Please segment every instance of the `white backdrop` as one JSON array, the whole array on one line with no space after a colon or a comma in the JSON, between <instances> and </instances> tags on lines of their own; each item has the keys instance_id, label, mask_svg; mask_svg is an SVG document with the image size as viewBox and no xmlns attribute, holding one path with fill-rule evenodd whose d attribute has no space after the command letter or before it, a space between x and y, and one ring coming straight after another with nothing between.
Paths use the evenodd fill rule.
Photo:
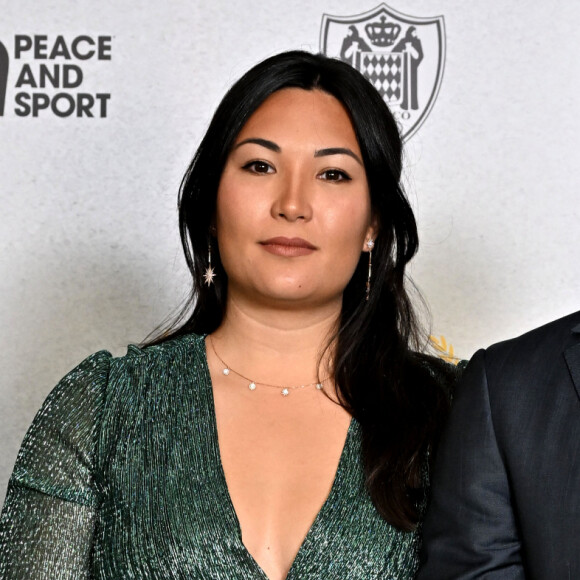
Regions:
<instances>
[{"instance_id":1,"label":"white backdrop","mask_svg":"<svg viewBox=\"0 0 580 580\"><path fill-rule=\"evenodd\" d=\"M258 2L253 0L198 2L171 0L145 2L68 0L1 0L0 39L11 56L5 115L0 120L0 487L0 502L20 443L39 405L58 379L88 354L104 347L120 355L127 343L140 341L181 301L187 287L178 239L175 208L178 184L213 111L228 86L253 64L278 51L299 48L318 52L322 14L349 16L375 8L379 1L311 0ZM389 0L388 5L401 12L421 17L444 15L447 38L447 59L441 90L430 116L408 144L406 180L419 223L422 246L411 273L431 305L434 335L445 335L459 356L468 357L474 350L580 308L579 207L575 194L580 180L579 58L576 24L580 19L580 3L569 1L495 0L468 3L449 0ZM47 35L49 44L59 35L71 40L79 35L111 36L111 60L82 62L84 92L110 95L106 118L61 118L49 113L19 118L14 112L14 82L25 60L15 61L13 51L14 35Z\"/></svg>"}]
</instances>

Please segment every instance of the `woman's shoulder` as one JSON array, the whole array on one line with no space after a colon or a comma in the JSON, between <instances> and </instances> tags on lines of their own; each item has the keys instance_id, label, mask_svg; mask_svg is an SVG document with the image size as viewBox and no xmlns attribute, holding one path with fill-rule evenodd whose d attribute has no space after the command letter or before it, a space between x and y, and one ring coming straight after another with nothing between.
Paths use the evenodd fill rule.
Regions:
<instances>
[{"instance_id":1,"label":"woman's shoulder","mask_svg":"<svg viewBox=\"0 0 580 580\"><path fill-rule=\"evenodd\" d=\"M163 396L171 395L166 391L175 383L180 384L182 376L193 362L199 369L205 353L204 336L188 335L153 346L141 347L129 344L126 355L115 357L108 351L101 350L87 357L64 376L50 392L34 419L24 439L11 480L12 484L33 489L68 500L90 505L96 505L98 495L93 488L92 480L103 421L122 415L124 419L134 416L140 405L152 401L151 390L164 390Z\"/></svg>"},{"instance_id":2,"label":"woman's shoulder","mask_svg":"<svg viewBox=\"0 0 580 580\"><path fill-rule=\"evenodd\" d=\"M129 405L131 412L137 412L140 405L153 404L160 396L169 399L182 396L184 390L191 390L193 385L202 390L204 385L211 384L207 367L204 335L188 334L151 345L129 345L125 355L111 359L109 376L106 387L105 405L109 413L119 411L123 405ZM140 401L136 405L133 401Z\"/></svg>"},{"instance_id":3,"label":"woman's shoulder","mask_svg":"<svg viewBox=\"0 0 580 580\"><path fill-rule=\"evenodd\" d=\"M101 356L105 353L109 355L110 370L116 374L145 366L152 368L158 365L187 365L193 362L201 362L205 360L205 336L191 333L154 344L136 344L132 343L128 345L125 353L119 356L113 356L105 350L90 356L85 360L90 360L95 357Z\"/></svg>"},{"instance_id":4,"label":"woman's shoulder","mask_svg":"<svg viewBox=\"0 0 580 580\"><path fill-rule=\"evenodd\" d=\"M192 333L190 333L152 344L129 344L125 355L116 358L115 361L120 363L142 358L164 358L177 356L181 354L194 356L205 355L205 336Z\"/></svg>"},{"instance_id":5,"label":"woman's shoulder","mask_svg":"<svg viewBox=\"0 0 580 580\"><path fill-rule=\"evenodd\" d=\"M101 350L88 356L67 373L56 385L49 394L39 414L40 417L44 411L53 413L60 408L66 413L68 408L84 408L94 404L98 405L98 401L101 397L101 393L107 381L113 356L108 350Z\"/></svg>"},{"instance_id":6,"label":"woman's shoulder","mask_svg":"<svg viewBox=\"0 0 580 580\"><path fill-rule=\"evenodd\" d=\"M178 401L194 392L207 392L211 381L206 359L205 336L189 333L153 344L129 345L125 355L112 359L106 397L106 413L111 414L126 411L136 415L148 406L155 407L160 399L167 401Z\"/></svg>"},{"instance_id":7,"label":"woman's shoulder","mask_svg":"<svg viewBox=\"0 0 580 580\"><path fill-rule=\"evenodd\" d=\"M41 410L54 412L57 408L67 412L72 408L92 408L92 413L104 404L109 384L125 374L133 374L135 370L144 365L152 372L156 366L167 364L174 364L181 359L184 366L192 359L201 360L205 355L204 336L189 334L184 336L152 346L129 345L125 354L121 356L113 356L108 350L102 350L89 355L63 377L48 396Z\"/></svg>"}]
</instances>

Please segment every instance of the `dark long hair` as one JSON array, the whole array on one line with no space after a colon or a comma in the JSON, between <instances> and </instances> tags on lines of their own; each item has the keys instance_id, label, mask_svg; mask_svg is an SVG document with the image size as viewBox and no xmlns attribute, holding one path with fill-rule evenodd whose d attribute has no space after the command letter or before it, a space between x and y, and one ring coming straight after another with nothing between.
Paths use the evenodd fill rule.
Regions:
<instances>
[{"instance_id":1,"label":"dark long hair","mask_svg":"<svg viewBox=\"0 0 580 580\"><path fill-rule=\"evenodd\" d=\"M173 321L148 344L155 344L190 333L209 334L218 328L226 311L227 276L222 266L216 241L212 242L212 260L217 276L212 287L205 286L203 276L208 264L208 250L220 177L236 137L253 112L274 92L289 87L324 91L341 102L349 114L361 151L369 187L373 217L379 225L373 253L373 275L369 298L365 301L368 254L364 253L344 292L342 310L336 333L331 342L334 349L334 371L340 402L361 424L363 435L363 463L368 491L375 506L386 520L400 529L412 530L419 518L419 506L424 495L426 459L431 453L450 402L441 379L445 378L444 365L418 353L425 344L405 284L405 268L418 249L418 235L414 216L400 183L402 164L402 142L395 119L377 91L359 72L341 61L300 51L291 51L271 57L252 68L228 92L220 104L181 184L179 200L179 219L182 244L193 281L191 296Z\"/></svg>"}]
</instances>

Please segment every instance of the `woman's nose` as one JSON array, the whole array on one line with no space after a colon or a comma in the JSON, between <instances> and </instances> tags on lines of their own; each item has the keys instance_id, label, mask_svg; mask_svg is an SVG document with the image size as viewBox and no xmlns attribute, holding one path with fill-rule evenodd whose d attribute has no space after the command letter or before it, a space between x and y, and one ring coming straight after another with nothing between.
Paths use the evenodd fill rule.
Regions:
<instances>
[{"instance_id":1,"label":"woman's nose","mask_svg":"<svg viewBox=\"0 0 580 580\"><path fill-rule=\"evenodd\" d=\"M272 206L272 215L276 218L281 218L290 221L304 220L307 221L311 219L312 215L312 206L311 201L312 193L309 185L308 180L298 175L286 175L280 181L280 185L276 197Z\"/></svg>"}]
</instances>

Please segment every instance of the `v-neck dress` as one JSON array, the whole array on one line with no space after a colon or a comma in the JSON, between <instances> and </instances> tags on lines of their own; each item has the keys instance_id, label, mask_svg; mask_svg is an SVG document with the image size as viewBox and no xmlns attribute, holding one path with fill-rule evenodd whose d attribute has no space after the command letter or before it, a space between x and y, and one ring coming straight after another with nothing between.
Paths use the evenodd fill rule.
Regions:
<instances>
[{"instance_id":1,"label":"v-neck dress","mask_svg":"<svg viewBox=\"0 0 580 580\"><path fill-rule=\"evenodd\" d=\"M0 522L0 578L6 580L159 579L266 580L266 576L242 543L240 527L229 495L220 459L212 389L203 336L190 335L160 345L141 349L130 345L127 355L115 359L106 350L90 356L66 376L49 395L25 437L11 478ZM361 426L353 419L350 425L332 489L310 529L288 573L287 580L331 579L404 580L413 578L417 567L418 532L400 532L381 518L366 492L360 458Z\"/></svg>"}]
</instances>

